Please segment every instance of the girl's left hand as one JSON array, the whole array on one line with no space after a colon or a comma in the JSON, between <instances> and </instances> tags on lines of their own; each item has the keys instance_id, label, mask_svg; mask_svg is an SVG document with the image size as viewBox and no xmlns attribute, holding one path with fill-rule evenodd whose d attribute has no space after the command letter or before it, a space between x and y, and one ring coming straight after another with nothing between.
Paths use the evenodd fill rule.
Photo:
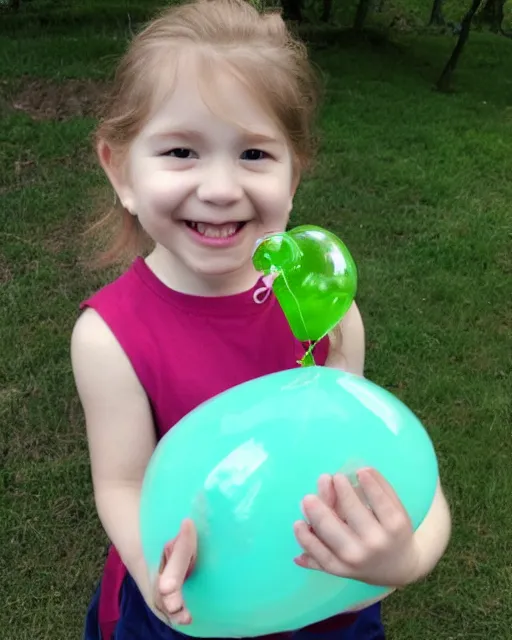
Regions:
<instances>
[{"instance_id":1,"label":"girl's left hand","mask_svg":"<svg viewBox=\"0 0 512 640\"><path fill-rule=\"evenodd\" d=\"M295 536L305 552L294 560L300 566L380 586L401 587L415 581L420 559L420 553L414 538L410 519L394 490L376 469L365 468L358 472L359 488L355 488L346 476L339 474L333 476L323 475L318 482L319 496L305 496L302 505L307 522L299 521L294 524Z\"/></svg>"}]
</instances>

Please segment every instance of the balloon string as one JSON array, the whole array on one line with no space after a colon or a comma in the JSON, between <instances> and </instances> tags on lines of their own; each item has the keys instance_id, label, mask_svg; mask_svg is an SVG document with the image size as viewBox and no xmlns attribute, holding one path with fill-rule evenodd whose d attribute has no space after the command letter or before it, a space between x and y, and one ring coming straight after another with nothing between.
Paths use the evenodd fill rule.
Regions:
<instances>
[{"instance_id":1,"label":"balloon string","mask_svg":"<svg viewBox=\"0 0 512 640\"><path fill-rule=\"evenodd\" d=\"M309 341L309 347L302 358L302 359L297 362L302 366L315 366L316 364L315 359L314 361L313 351L316 346L318 341Z\"/></svg>"},{"instance_id":2,"label":"balloon string","mask_svg":"<svg viewBox=\"0 0 512 640\"><path fill-rule=\"evenodd\" d=\"M312 352L316 345L316 341L314 342L308 340L309 347L303 357L298 363L302 366L311 366L316 364ZM297 299L288 283L285 273L282 270L280 273L284 281L286 287L288 291L292 297L297 307L302 324L305 331L307 333L307 328L305 320L302 314L301 308Z\"/></svg>"}]
</instances>

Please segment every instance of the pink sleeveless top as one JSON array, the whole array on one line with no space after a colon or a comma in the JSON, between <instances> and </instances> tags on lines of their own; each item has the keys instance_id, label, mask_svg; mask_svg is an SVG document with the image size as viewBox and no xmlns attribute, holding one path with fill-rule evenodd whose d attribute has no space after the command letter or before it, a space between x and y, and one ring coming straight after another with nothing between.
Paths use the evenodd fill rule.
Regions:
<instances>
[{"instance_id":1,"label":"pink sleeveless top","mask_svg":"<svg viewBox=\"0 0 512 640\"><path fill-rule=\"evenodd\" d=\"M148 397L152 410L158 438L162 437L178 421L201 403L236 385L263 375L298 366L297 362L304 354L306 347L295 339L279 304L272 292L264 287L262 281L249 291L225 297L202 297L183 294L170 289L159 280L140 256L124 274L82 303L81 308L91 307L102 317L125 352ZM115 548L111 545L104 568L99 606L99 622L104 640L110 639L120 614L120 593L126 570ZM325 364L329 344L326 338L317 345L314 353L317 364ZM353 615L340 616L337 628L353 622Z\"/></svg>"}]
</instances>

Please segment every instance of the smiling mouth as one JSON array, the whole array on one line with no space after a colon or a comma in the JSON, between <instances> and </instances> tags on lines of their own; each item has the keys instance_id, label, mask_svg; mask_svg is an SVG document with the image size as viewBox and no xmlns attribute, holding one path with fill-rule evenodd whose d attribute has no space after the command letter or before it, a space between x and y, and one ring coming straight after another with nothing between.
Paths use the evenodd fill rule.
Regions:
<instances>
[{"instance_id":1,"label":"smiling mouth","mask_svg":"<svg viewBox=\"0 0 512 640\"><path fill-rule=\"evenodd\" d=\"M247 223L246 221L238 222L232 222L221 224L214 224L190 221L185 221L186 225L197 233L205 237L216 238L227 238L236 235Z\"/></svg>"}]
</instances>

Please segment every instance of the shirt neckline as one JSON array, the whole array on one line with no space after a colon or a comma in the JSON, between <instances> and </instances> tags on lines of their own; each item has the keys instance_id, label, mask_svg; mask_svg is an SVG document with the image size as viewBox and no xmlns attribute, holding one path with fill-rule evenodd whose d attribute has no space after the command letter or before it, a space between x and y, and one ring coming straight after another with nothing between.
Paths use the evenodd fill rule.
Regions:
<instances>
[{"instance_id":1,"label":"shirt neckline","mask_svg":"<svg viewBox=\"0 0 512 640\"><path fill-rule=\"evenodd\" d=\"M275 298L272 293L266 300L256 302L255 297L257 290L265 286L261 278L248 290L238 293L225 296L201 296L183 293L170 288L157 277L147 264L143 256L138 256L132 264L132 269L145 285L166 302L188 313L206 315L229 316L253 314L258 313L263 305L275 303Z\"/></svg>"}]
</instances>

